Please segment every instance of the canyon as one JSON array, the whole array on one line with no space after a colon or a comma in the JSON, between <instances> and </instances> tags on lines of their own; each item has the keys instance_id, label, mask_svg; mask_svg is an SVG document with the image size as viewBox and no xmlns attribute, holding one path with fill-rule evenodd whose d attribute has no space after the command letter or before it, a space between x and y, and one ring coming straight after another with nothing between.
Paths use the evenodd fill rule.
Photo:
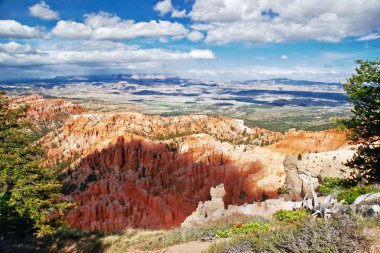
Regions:
<instances>
[{"instance_id":1,"label":"canyon","mask_svg":"<svg viewBox=\"0 0 380 253\"><path fill-rule=\"evenodd\" d=\"M246 126L242 120L219 116L191 115L165 117L134 112L112 112L102 113L90 111L60 99L45 100L37 96L30 96L21 101L30 105L29 110L30 117L44 118L57 117L61 112L65 112L65 119L61 127L56 128L45 136L40 141L46 153L43 165L62 167L62 178L66 198L76 203L76 207L66 214L64 219L70 226L94 231L99 230L109 233L124 231L127 227L149 229L167 229L180 226L183 221L197 209L198 203L209 200L211 188L223 184L225 189L223 200L224 206L235 205L242 205L279 197L291 200L300 200L308 191L305 182L311 177L316 188L323 177L329 176L340 177L346 176L348 170L343 163L352 156L354 148L347 143L345 132L334 130L314 132L292 130L282 133Z\"/></svg>"}]
</instances>

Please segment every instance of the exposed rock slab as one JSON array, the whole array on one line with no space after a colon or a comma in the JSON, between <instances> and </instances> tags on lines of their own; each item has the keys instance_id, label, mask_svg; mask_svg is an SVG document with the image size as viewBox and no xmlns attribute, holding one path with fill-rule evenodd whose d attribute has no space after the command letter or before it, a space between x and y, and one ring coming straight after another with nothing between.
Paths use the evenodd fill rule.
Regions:
<instances>
[{"instance_id":1,"label":"exposed rock slab","mask_svg":"<svg viewBox=\"0 0 380 253\"><path fill-rule=\"evenodd\" d=\"M317 153L293 155L291 154L286 156L284 160L284 165L286 172L286 186L289 192L287 199L300 200L307 194L311 194L310 188L308 184L310 178L311 178L314 188L318 188L323 178L328 177L345 178L349 176L351 171L345 164L349 159L351 159L355 152L355 146L343 146L337 150L325 152Z\"/></svg>"}]
</instances>

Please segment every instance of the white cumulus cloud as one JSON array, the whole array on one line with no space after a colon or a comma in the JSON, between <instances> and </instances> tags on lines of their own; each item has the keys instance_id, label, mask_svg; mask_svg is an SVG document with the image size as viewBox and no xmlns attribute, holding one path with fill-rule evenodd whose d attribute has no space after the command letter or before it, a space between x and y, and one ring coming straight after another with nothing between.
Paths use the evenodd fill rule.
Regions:
<instances>
[{"instance_id":1,"label":"white cumulus cloud","mask_svg":"<svg viewBox=\"0 0 380 253\"><path fill-rule=\"evenodd\" d=\"M31 45L27 44L20 44L16 42L12 41L11 42L2 44L0 44L0 52L6 53L9 54L33 54L37 52Z\"/></svg>"},{"instance_id":2,"label":"white cumulus cloud","mask_svg":"<svg viewBox=\"0 0 380 253\"><path fill-rule=\"evenodd\" d=\"M113 15L109 13L101 11L102 12L96 13L85 14L85 24L89 26L94 29L102 27L107 27L115 25L117 25L122 22L121 18L115 15ZM132 23L134 22L130 21L128 21Z\"/></svg>"},{"instance_id":3,"label":"white cumulus cloud","mask_svg":"<svg viewBox=\"0 0 380 253\"><path fill-rule=\"evenodd\" d=\"M104 40L108 39L113 40L126 40L135 38L139 37L143 37L158 38L164 36L185 36L189 31L181 24L176 22L164 21L159 20L159 21L152 20L148 22L140 22L136 23L128 21L121 22L114 26L107 26L98 28L93 31L93 38L96 39Z\"/></svg>"},{"instance_id":4,"label":"white cumulus cloud","mask_svg":"<svg viewBox=\"0 0 380 253\"><path fill-rule=\"evenodd\" d=\"M39 28L34 27L30 27L26 25L23 25L18 22L14 20L0 20L0 38L34 38L41 37L42 33Z\"/></svg>"},{"instance_id":5,"label":"white cumulus cloud","mask_svg":"<svg viewBox=\"0 0 380 253\"><path fill-rule=\"evenodd\" d=\"M36 4L29 7L29 11L32 16L37 17L42 19L47 20L59 19L59 13L56 11L51 10L49 5L47 5L44 1L40 1L42 2Z\"/></svg>"},{"instance_id":6,"label":"white cumulus cloud","mask_svg":"<svg viewBox=\"0 0 380 253\"><path fill-rule=\"evenodd\" d=\"M210 50L201 50L197 49L189 51L170 50L158 48L144 49L134 46L129 46L122 43L117 43L106 41L102 42L84 41L81 43L72 44L43 47L38 50L28 45L24 45L14 42L4 44L0 44L0 66L27 66L31 67L38 66L47 66L64 65L94 67L117 66L139 66L158 65L164 62L194 60L202 60L213 59L215 54Z\"/></svg>"},{"instance_id":7,"label":"white cumulus cloud","mask_svg":"<svg viewBox=\"0 0 380 253\"><path fill-rule=\"evenodd\" d=\"M206 27L208 24L206 42L218 43L221 44L237 41L244 41L252 43L262 43L273 42L314 40L328 42L337 42L349 36L360 36L380 27L380 21L379 17L380 9L380 2L376 0L352 0L348 5L346 0L311 0L307 1L293 0L267 0L263 1L257 0L196 0L189 15L193 21L199 22L192 25L192 27Z\"/></svg>"},{"instance_id":8,"label":"white cumulus cloud","mask_svg":"<svg viewBox=\"0 0 380 253\"><path fill-rule=\"evenodd\" d=\"M154 10L156 10L162 16L167 15L165 14L171 13L171 16L174 18L181 18L186 16L186 10L183 10L181 11L173 7L171 0L164 0L157 2L158 3L154 6Z\"/></svg>"},{"instance_id":9,"label":"white cumulus cloud","mask_svg":"<svg viewBox=\"0 0 380 253\"><path fill-rule=\"evenodd\" d=\"M57 23L57 25L52 29L52 33L57 36L61 37L70 38L84 38L89 37L92 33L92 28L82 23L78 23L74 21L68 21L62 20Z\"/></svg>"},{"instance_id":10,"label":"white cumulus cloud","mask_svg":"<svg viewBox=\"0 0 380 253\"><path fill-rule=\"evenodd\" d=\"M97 40L127 40L140 37L153 38L158 38L168 36L185 37L189 31L181 24L182 23L158 20L160 21L153 20L146 22L136 22L132 20L123 20L117 16L105 12L101 12L96 14L86 14L85 17L84 23L80 23L72 21L65 21L63 20L59 21L52 31L54 35L66 38L91 38Z\"/></svg>"}]
</instances>

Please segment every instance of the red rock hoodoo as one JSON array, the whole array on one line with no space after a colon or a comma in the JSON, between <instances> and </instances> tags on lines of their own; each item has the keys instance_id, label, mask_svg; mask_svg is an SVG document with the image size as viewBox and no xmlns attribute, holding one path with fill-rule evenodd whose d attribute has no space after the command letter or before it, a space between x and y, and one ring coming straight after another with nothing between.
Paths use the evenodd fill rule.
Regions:
<instances>
[{"instance_id":1,"label":"red rock hoodoo","mask_svg":"<svg viewBox=\"0 0 380 253\"><path fill-rule=\"evenodd\" d=\"M175 226L179 226L182 221L196 209L199 201L208 200L210 188L221 183L225 184L227 191L225 198L226 203L240 204L260 198L263 190L255 189L254 185L249 185L250 181L248 177L257 173L261 170L261 163L253 161L249 164L241 165L218 153L211 153L200 159L205 150L193 148L182 154L177 148L164 143L154 143L131 136L127 139L120 137L114 145L100 152L96 152L82 159L78 167L67 177L68 187L75 190L71 193L79 207L68 214L66 219L71 226L110 232L115 231L121 231L127 227L152 228L169 228ZM274 197L277 192L277 188L265 193Z\"/></svg>"}]
</instances>

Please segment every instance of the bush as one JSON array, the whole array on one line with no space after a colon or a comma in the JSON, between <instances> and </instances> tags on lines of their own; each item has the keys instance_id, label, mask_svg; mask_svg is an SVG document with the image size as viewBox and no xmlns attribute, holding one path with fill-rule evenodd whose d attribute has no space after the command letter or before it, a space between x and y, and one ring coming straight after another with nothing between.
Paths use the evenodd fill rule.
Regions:
<instances>
[{"instance_id":1,"label":"bush","mask_svg":"<svg viewBox=\"0 0 380 253\"><path fill-rule=\"evenodd\" d=\"M325 177L319 188L319 193L324 196L331 194L335 193L333 192L338 192L342 190L347 189L351 187L356 186L357 182L354 180L350 179L346 179L329 177Z\"/></svg>"},{"instance_id":2,"label":"bush","mask_svg":"<svg viewBox=\"0 0 380 253\"><path fill-rule=\"evenodd\" d=\"M324 178L322 183L319 188L319 193L324 196L331 194L340 190L344 187L345 183L343 179L330 177L325 177L327 178Z\"/></svg>"},{"instance_id":3,"label":"bush","mask_svg":"<svg viewBox=\"0 0 380 253\"><path fill-rule=\"evenodd\" d=\"M274 213L273 216L276 220L289 223L300 222L304 220L306 218L310 216L307 210L300 208L302 209L292 210L279 210Z\"/></svg>"},{"instance_id":4,"label":"bush","mask_svg":"<svg viewBox=\"0 0 380 253\"><path fill-rule=\"evenodd\" d=\"M216 236L221 238L225 238L233 234L235 235L252 233L259 230L268 230L270 226L269 225L268 223L250 222L248 223L239 223L235 224L232 228L229 229L219 230L216 231Z\"/></svg>"},{"instance_id":5,"label":"bush","mask_svg":"<svg viewBox=\"0 0 380 253\"><path fill-rule=\"evenodd\" d=\"M345 190L340 191L337 196L338 201L344 200L344 204L352 204L355 200L358 197L365 194L373 192L378 192L380 191L376 189L371 186L356 186Z\"/></svg>"}]
</instances>

